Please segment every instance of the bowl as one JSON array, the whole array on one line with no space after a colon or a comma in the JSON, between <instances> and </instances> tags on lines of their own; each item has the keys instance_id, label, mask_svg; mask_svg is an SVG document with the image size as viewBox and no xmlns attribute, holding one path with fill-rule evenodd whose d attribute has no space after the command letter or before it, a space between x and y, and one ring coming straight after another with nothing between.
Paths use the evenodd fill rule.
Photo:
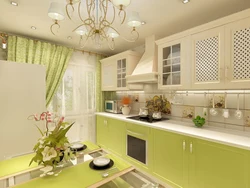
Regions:
<instances>
[{"instance_id":1,"label":"bowl","mask_svg":"<svg viewBox=\"0 0 250 188\"><path fill-rule=\"evenodd\" d=\"M96 166L100 167L108 165L110 163L110 159L105 157L98 157L100 158L96 158L93 160L93 164Z\"/></svg>"}]
</instances>

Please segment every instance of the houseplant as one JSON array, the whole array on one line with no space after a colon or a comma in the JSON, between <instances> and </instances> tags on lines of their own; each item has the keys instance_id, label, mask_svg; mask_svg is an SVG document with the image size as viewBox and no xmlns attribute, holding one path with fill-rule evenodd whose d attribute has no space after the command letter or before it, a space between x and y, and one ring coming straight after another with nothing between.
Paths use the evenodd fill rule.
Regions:
<instances>
[{"instance_id":1,"label":"houseplant","mask_svg":"<svg viewBox=\"0 0 250 188\"><path fill-rule=\"evenodd\" d=\"M124 96L121 101L122 105L123 105L122 108L122 112L124 115L128 115L130 113L131 107L128 105L131 103L131 99L127 96Z\"/></svg>"},{"instance_id":2,"label":"houseplant","mask_svg":"<svg viewBox=\"0 0 250 188\"><path fill-rule=\"evenodd\" d=\"M193 119L193 121L196 127L202 127L205 123L205 118L199 116L195 116L197 117Z\"/></svg>"},{"instance_id":3,"label":"houseplant","mask_svg":"<svg viewBox=\"0 0 250 188\"><path fill-rule=\"evenodd\" d=\"M70 124L68 122L64 122L64 117L53 116L53 114L49 112L44 112L39 115L32 115L27 119L38 121L44 121L46 130L44 132L36 125L42 137L38 139L38 143L34 146L33 151L35 152L35 156L30 160L30 166L32 162L36 162L40 165L42 165L45 167L40 170L44 172L40 176L51 175L59 175L54 172L55 167L57 167L60 162L66 162L75 157L69 146L70 146L66 133L67 133L74 123ZM52 130L49 129L49 124L54 125Z\"/></svg>"}]
</instances>

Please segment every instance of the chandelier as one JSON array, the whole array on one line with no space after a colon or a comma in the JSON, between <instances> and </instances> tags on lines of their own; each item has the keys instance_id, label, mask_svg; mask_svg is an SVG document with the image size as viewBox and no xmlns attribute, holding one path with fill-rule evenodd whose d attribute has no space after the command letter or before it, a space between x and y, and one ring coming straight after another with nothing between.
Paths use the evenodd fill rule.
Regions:
<instances>
[{"instance_id":1,"label":"chandelier","mask_svg":"<svg viewBox=\"0 0 250 188\"><path fill-rule=\"evenodd\" d=\"M125 9L130 3L130 0L67 0L67 3L65 7L61 4L56 2L52 2L48 11L48 16L54 20L54 23L51 25L50 30L53 35L55 35L55 27L60 28L60 21L64 20L65 16L65 11L67 16L72 21L74 12L79 18L81 24L71 31L74 32L80 36L79 44L82 49L86 44L89 39L92 39L96 47L97 48L101 48L103 41L107 42L110 49L113 50L115 49L115 38L120 37L128 42L135 42L139 37L139 32L135 29L141 25L141 21L138 12L131 12L131 14L127 20L127 24L131 29L130 35L130 39L121 36L119 32L113 25L116 18L116 14L120 19L120 23L123 24L127 16ZM108 18L110 14L112 15L111 18L112 19ZM118 8L118 14L116 12ZM85 9L85 12L82 10Z\"/></svg>"}]
</instances>

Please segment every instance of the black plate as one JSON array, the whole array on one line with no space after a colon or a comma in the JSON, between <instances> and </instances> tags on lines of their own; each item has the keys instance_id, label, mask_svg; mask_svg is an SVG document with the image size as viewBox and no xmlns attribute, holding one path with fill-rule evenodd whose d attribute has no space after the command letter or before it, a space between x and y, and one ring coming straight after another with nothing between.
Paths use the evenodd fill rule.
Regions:
<instances>
[{"instance_id":1,"label":"black plate","mask_svg":"<svg viewBox=\"0 0 250 188\"><path fill-rule=\"evenodd\" d=\"M91 169L98 170L104 170L109 168L113 166L114 164L114 162L111 158L109 163L110 164L108 164L104 166L98 166L94 165L93 160L90 162L89 166Z\"/></svg>"},{"instance_id":2,"label":"black plate","mask_svg":"<svg viewBox=\"0 0 250 188\"><path fill-rule=\"evenodd\" d=\"M71 151L77 152L80 151L85 150L87 147L87 145L83 145L82 147L78 148L71 148L70 146Z\"/></svg>"}]
</instances>

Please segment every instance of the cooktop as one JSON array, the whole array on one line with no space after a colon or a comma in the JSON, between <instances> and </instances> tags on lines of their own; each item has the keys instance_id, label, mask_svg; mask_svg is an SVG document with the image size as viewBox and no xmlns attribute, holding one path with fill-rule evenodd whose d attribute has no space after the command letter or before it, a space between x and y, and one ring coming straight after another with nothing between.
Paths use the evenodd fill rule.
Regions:
<instances>
[{"instance_id":1,"label":"cooktop","mask_svg":"<svg viewBox=\"0 0 250 188\"><path fill-rule=\"evenodd\" d=\"M166 120L170 120L167 118L162 117L161 119L155 119L151 116L149 115L144 117L137 115L139 116L135 116L127 117L129 119L134 119L132 120L147 122L152 123Z\"/></svg>"}]
</instances>

